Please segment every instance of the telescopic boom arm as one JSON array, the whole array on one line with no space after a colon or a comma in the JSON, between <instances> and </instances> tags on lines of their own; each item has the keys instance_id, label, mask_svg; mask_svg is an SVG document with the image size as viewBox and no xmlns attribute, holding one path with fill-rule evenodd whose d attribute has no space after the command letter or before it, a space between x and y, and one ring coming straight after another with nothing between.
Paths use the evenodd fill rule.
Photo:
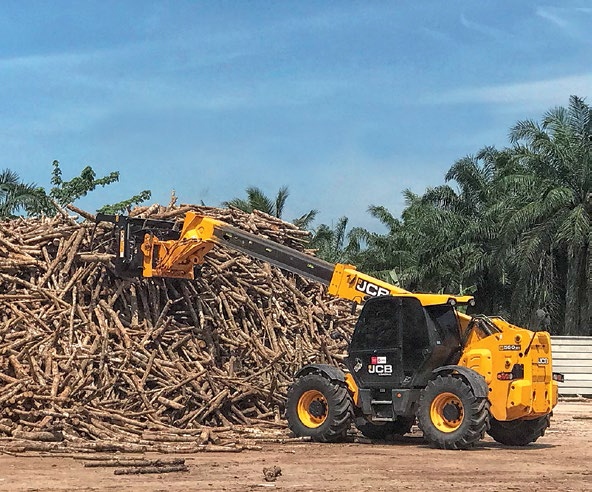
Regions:
<instances>
[{"instance_id":1,"label":"telescopic boom arm","mask_svg":"<svg viewBox=\"0 0 592 492\"><path fill-rule=\"evenodd\" d=\"M356 270L354 266L346 264L332 264L321 259L237 228L222 221L187 211L182 229L175 230L175 222L99 214L95 220L115 223L119 243L116 264L120 274L136 275L141 272L143 277L165 277L193 279L195 267L204 263L206 256L215 244L233 249L288 271L319 282L327 286L329 294L361 304L365 299L382 295L412 296L418 298L423 305L452 304L466 304L474 302L472 296L456 296L445 294L415 294Z\"/></svg>"}]
</instances>

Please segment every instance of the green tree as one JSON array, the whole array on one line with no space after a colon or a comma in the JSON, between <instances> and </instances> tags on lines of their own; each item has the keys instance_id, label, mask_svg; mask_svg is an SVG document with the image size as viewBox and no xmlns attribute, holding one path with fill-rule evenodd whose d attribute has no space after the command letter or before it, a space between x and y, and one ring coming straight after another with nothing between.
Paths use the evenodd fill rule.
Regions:
<instances>
[{"instance_id":1,"label":"green tree","mask_svg":"<svg viewBox=\"0 0 592 492\"><path fill-rule=\"evenodd\" d=\"M79 175L69 180L63 180L59 161L54 160L51 181L52 187L48 193L45 189L34 184L23 184L18 175L8 169L0 173L0 218L10 218L21 209L28 215L38 215L42 214L55 215L60 207L64 207L74 202L100 186L105 186L119 180L119 172L112 172L101 178L97 178L93 168L87 165ZM115 204L103 206L99 211L105 213L116 213L129 212L132 206L150 199L152 193L148 190L144 190L138 194Z\"/></svg>"},{"instance_id":2,"label":"green tree","mask_svg":"<svg viewBox=\"0 0 592 492\"><path fill-rule=\"evenodd\" d=\"M21 210L28 214L34 214L51 208L51 204L43 189L34 184L23 183L17 173L5 168L0 174L0 218L4 219L12 217Z\"/></svg>"},{"instance_id":3,"label":"green tree","mask_svg":"<svg viewBox=\"0 0 592 492\"><path fill-rule=\"evenodd\" d=\"M111 172L106 176L97 179L94 171L91 166L86 166L81 172L79 176L75 177L65 182L62 178L62 171L58 160L54 160L51 180L51 184L54 185L50 191L50 195L60 206L65 206L88 194L88 192L93 191L98 186L105 186L119 180L119 172Z\"/></svg>"},{"instance_id":4,"label":"green tree","mask_svg":"<svg viewBox=\"0 0 592 492\"><path fill-rule=\"evenodd\" d=\"M347 263L351 261L350 256L350 251L348 251L346 242L347 238L347 233L348 217L341 217L333 227L326 224L321 224L314 229L310 242L309 247L315 250L317 256L331 263Z\"/></svg>"},{"instance_id":5,"label":"green tree","mask_svg":"<svg viewBox=\"0 0 592 492\"><path fill-rule=\"evenodd\" d=\"M475 293L477 308L480 312L512 315L507 308L507 301L512 294L508 276L508 263L503 253L502 232L502 205L500 201L500 182L512 169L510 155L506 150L498 151L491 147L485 147L475 155L470 155L458 160L445 175L447 184L429 189L408 213L406 223L422 230L422 254L419 260L419 277L432 288L439 282L445 290L463 293Z\"/></svg>"},{"instance_id":6,"label":"green tree","mask_svg":"<svg viewBox=\"0 0 592 492\"><path fill-rule=\"evenodd\" d=\"M478 308L484 312L498 312L503 302L503 289L498 280L503 278L503 265L496 258L496 240L499 234L499 219L494 211L497 201L496 184L500 174L506 172L507 155L486 147L474 156L468 156L457 161L446 174L446 184L429 189L421 196L408 190L404 192L406 206L400 219L395 218L385 207L371 206L369 212L387 228L386 234L375 234L362 229L351 231L368 246L361 255L359 263L365 270L392 282L397 280L406 290L441 291L456 293L477 293Z\"/></svg>"},{"instance_id":7,"label":"green tree","mask_svg":"<svg viewBox=\"0 0 592 492\"><path fill-rule=\"evenodd\" d=\"M394 216L386 207L371 205L368 209L369 214L380 222L387 232L383 233L373 232L361 227L356 227L351 230L349 239L352 262L361 270L389 282L407 289L413 289L409 276L410 270L415 263L415 251L407 244L408 236L405 232L402 221Z\"/></svg>"},{"instance_id":8,"label":"green tree","mask_svg":"<svg viewBox=\"0 0 592 492\"><path fill-rule=\"evenodd\" d=\"M63 180L59 161L54 159L51 182L54 185L50 191L49 195L56 203L62 207L72 203L100 186L104 187L119 180L119 172L112 172L101 178L96 178L96 174L92 167L86 166L79 175L67 181ZM114 204L101 207L98 211L104 213L112 213L112 214L129 212L133 206L150 199L152 193L148 190L145 190L130 198Z\"/></svg>"},{"instance_id":9,"label":"green tree","mask_svg":"<svg viewBox=\"0 0 592 492\"><path fill-rule=\"evenodd\" d=\"M247 198L235 198L229 201L222 202L222 205L228 207L234 207L249 213L258 210L272 216L279 218L283 218L283 214L286 202L289 195L289 190L287 186L282 186L274 198L270 198L259 187L248 187L246 190ZM311 210L299 217L293 220L294 224L303 229L308 228L318 214L318 210Z\"/></svg>"},{"instance_id":10,"label":"green tree","mask_svg":"<svg viewBox=\"0 0 592 492\"><path fill-rule=\"evenodd\" d=\"M564 335L590 335L592 328L592 231L591 225L592 207L592 108L577 96L571 96L568 108L558 107L547 112L540 123L530 120L519 121L511 130L510 137L514 145L513 151L518 170L506 179L509 201L508 208L510 212L506 229L515 239L513 245L515 264L519 267L519 282L515 289L517 302L527 302L533 291L540 290L548 297L544 300L553 307L561 303L561 295L565 295Z\"/></svg>"},{"instance_id":11,"label":"green tree","mask_svg":"<svg viewBox=\"0 0 592 492\"><path fill-rule=\"evenodd\" d=\"M246 189L247 198L235 198L229 201L223 202L223 206L234 207L249 213L257 210L276 217L281 218L286 201L289 195L288 187L284 186L280 188L274 200L267 196L260 188L252 186Z\"/></svg>"},{"instance_id":12,"label":"green tree","mask_svg":"<svg viewBox=\"0 0 592 492\"><path fill-rule=\"evenodd\" d=\"M97 210L98 213L111 214L123 214L128 213L132 210L134 206L144 202L151 198L151 191L147 190L143 190L138 194L131 197L125 200L112 204L106 205L102 207Z\"/></svg>"}]
</instances>

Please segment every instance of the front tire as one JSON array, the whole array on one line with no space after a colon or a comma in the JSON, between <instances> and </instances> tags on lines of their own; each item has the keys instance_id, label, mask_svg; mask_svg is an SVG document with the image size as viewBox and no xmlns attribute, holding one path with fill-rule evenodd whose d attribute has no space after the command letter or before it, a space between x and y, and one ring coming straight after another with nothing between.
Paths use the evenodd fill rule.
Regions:
<instances>
[{"instance_id":1,"label":"front tire","mask_svg":"<svg viewBox=\"0 0 592 492\"><path fill-rule=\"evenodd\" d=\"M427 386L422 390L417 414L418 424L424 435L424 439L433 446L443 449L467 449L472 447L483 438L486 431L489 427L489 401L484 397L477 397L469 384L459 377L448 375L439 377L428 382Z\"/></svg>"},{"instance_id":2,"label":"front tire","mask_svg":"<svg viewBox=\"0 0 592 492\"><path fill-rule=\"evenodd\" d=\"M318 373L313 373L298 378L289 389L287 398L286 415L289 427L296 436L310 436L314 441L323 442L334 442L343 439L350 428L353 415L353 405L351 397L345 383L331 380Z\"/></svg>"},{"instance_id":3,"label":"front tire","mask_svg":"<svg viewBox=\"0 0 592 492\"><path fill-rule=\"evenodd\" d=\"M491 417L491 426L488 433L494 440L502 444L510 446L525 446L532 442L534 442L540 437L544 436L546 430L550 424L550 416L548 415L535 419L529 420L499 421Z\"/></svg>"}]
</instances>

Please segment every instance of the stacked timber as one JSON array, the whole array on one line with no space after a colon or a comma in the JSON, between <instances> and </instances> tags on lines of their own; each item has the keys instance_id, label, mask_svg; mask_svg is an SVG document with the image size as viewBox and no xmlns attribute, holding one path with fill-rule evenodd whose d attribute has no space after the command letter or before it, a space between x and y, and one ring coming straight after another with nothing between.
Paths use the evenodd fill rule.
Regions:
<instances>
[{"instance_id":1,"label":"stacked timber","mask_svg":"<svg viewBox=\"0 0 592 492\"><path fill-rule=\"evenodd\" d=\"M323 286L238 253L217 247L210 253L198 279L193 281L170 279L121 279L115 275L112 263L114 245L111 224L95 224L91 215L77 209L77 215L62 214L51 218L21 218L0 223L0 436L43 441L107 442L134 445L165 443L210 446L223 441L226 430L251 435L257 425L285 427L282 417L287 388L296 369L309 362L340 364L346 343L334 341L329 335L337 330L347 338L353 325L348 303L328 296ZM190 209L303 251L308 234L290 224L258 212L247 214L237 210L190 206L166 207L137 208L131 215L180 221Z\"/></svg>"}]
</instances>

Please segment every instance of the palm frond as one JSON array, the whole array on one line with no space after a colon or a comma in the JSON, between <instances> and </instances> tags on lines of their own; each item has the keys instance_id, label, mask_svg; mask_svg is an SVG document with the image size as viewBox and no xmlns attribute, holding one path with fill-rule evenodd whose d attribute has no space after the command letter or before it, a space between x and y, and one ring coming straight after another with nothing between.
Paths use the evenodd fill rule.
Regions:
<instances>
[{"instance_id":1,"label":"palm frond","mask_svg":"<svg viewBox=\"0 0 592 492\"><path fill-rule=\"evenodd\" d=\"M297 218L292 221L294 225L295 225L301 229L308 229L317 216L320 211L314 209Z\"/></svg>"},{"instance_id":2,"label":"palm frond","mask_svg":"<svg viewBox=\"0 0 592 492\"><path fill-rule=\"evenodd\" d=\"M278 191L276 195L275 202L275 216L280 218L282 217L286 201L289 196L289 190L287 186L282 186Z\"/></svg>"}]
</instances>

